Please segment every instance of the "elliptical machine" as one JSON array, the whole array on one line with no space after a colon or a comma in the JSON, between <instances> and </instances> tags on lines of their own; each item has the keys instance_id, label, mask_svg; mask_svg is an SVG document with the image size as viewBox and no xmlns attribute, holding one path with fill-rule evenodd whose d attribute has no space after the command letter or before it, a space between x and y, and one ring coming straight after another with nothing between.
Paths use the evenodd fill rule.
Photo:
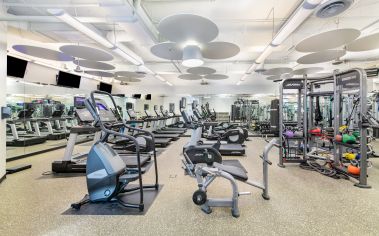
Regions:
<instances>
[{"instance_id":1,"label":"elliptical machine","mask_svg":"<svg viewBox=\"0 0 379 236\"><path fill-rule=\"evenodd\" d=\"M101 95L109 98L114 108L116 108L116 104L111 94L101 91L94 91L90 93L90 98L85 100L85 104L87 108L93 116L96 124L100 127L103 132L103 137L92 146L88 156L86 168L86 175L88 194L79 202L71 204L72 208L79 210L82 205L89 203L116 201L124 207L134 208L144 211L144 189L159 189L157 162L155 148L154 150L155 184L149 185L143 185L140 155L140 150L138 142L136 138L116 131L124 127L131 129L135 129L150 136L154 142L154 136L149 132L127 126L123 120L117 120L113 112L118 112L117 109L112 110L102 106L98 106L95 98L95 94ZM137 162L137 168L130 169L126 167L124 162L117 153L106 141L110 135L116 136L128 139L134 143L135 147ZM139 191L140 197L138 204L127 203L120 199L121 193L129 193ZM138 186L126 189L127 185L134 181L138 181ZM106 114L106 119L102 118L102 114Z\"/></svg>"}]
</instances>

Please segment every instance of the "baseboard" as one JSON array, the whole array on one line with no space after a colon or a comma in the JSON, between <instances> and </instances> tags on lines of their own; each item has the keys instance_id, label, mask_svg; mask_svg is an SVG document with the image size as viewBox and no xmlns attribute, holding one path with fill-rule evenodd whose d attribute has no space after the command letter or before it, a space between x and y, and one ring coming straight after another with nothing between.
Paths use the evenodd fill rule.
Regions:
<instances>
[{"instance_id":1,"label":"baseboard","mask_svg":"<svg viewBox=\"0 0 379 236\"><path fill-rule=\"evenodd\" d=\"M6 179L6 174L4 174L0 179L0 183Z\"/></svg>"}]
</instances>

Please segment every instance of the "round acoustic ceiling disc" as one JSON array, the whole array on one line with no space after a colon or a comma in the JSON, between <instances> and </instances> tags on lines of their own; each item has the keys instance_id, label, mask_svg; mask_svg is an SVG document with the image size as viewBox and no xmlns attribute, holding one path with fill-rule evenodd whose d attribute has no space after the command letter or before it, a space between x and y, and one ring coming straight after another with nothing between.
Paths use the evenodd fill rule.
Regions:
<instances>
[{"instance_id":1,"label":"round acoustic ceiling disc","mask_svg":"<svg viewBox=\"0 0 379 236\"><path fill-rule=\"evenodd\" d=\"M204 78L206 79L213 80L223 80L228 78L228 76L221 74L210 74L208 76L207 74Z\"/></svg>"},{"instance_id":2,"label":"round acoustic ceiling disc","mask_svg":"<svg viewBox=\"0 0 379 236\"><path fill-rule=\"evenodd\" d=\"M75 59L74 58L61 52L45 48L33 46L25 45L14 45L12 48L17 51L24 54L31 56L49 60L62 61L72 61Z\"/></svg>"},{"instance_id":3,"label":"round acoustic ceiling disc","mask_svg":"<svg viewBox=\"0 0 379 236\"><path fill-rule=\"evenodd\" d=\"M195 67L187 69L187 73L198 75L206 75L215 73L216 71L215 69L207 67Z\"/></svg>"},{"instance_id":4,"label":"round acoustic ceiling disc","mask_svg":"<svg viewBox=\"0 0 379 236\"><path fill-rule=\"evenodd\" d=\"M102 62L86 60L75 60L74 63L75 64L79 66L89 68L103 70L112 70L116 68L112 65Z\"/></svg>"},{"instance_id":5,"label":"round acoustic ceiling disc","mask_svg":"<svg viewBox=\"0 0 379 236\"><path fill-rule=\"evenodd\" d=\"M283 67L278 67L280 68L275 68L269 69L263 72L262 74L265 75L281 75L287 73L291 73L293 70L291 68Z\"/></svg>"},{"instance_id":6,"label":"round acoustic ceiling disc","mask_svg":"<svg viewBox=\"0 0 379 236\"><path fill-rule=\"evenodd\" d=\"M158 57L169 60L181 60L183 55L182 51L179 46L179 45L175 43L165 42L163 43L157 44L151 47L150 52L151 50L151 53Z\"/></svg>"},{"instance_id":7,"label":"round acoustic ceiling disc","mask_svg":"<svg viewBox=\"0 0 379 236\"><path fill-rule=\"evenodd\" d=\"M305 55L306 56L300 57L297 61L297 63L302 64L315 64L319 63L328 62L341 57L345 55L347 51L343 50L326 50L324 51L318 52Z\"/></svg>"},{"instance_id":8,"label":"round acoustic ceiling disc","mask_svg":"<svg viewBox=\"0 0 379 236\"><path fill-rule=\"evenodd\" d=\"M86 74L88 74L101 77L114 77L114 74L110 72L98 71L85 71Z\"/></svg>"},{"instance_id":9,"label":"round acoustic ceiling disc","mask_svg":"<svg viewBox=\"0 0 379 236\"><path fill-rule=\"evenodd\" d=\"M204 45L204 47L202 50L202 54L204 58L213 59L224 59L232 57L236 55L240 52L240 48L235 44L227 42L211 42L209 43Z\"/></svg>"},{"instance_id":10,"label":"round acoustic ceiling disc","mask_svg":"<svg viewBox=\"0 0 379 236\"><path fill-rule=\"evenodd\" d=\"M128 82L126 83L131 82L133 83L134 82L141 82L141 80L136 78L122 77L117 77L114 79L118 80L122 82Z\"/></svg>"},{"instance_id":11,"label":"round acoustic ceiling disc","mask_svg":"<svg viewBox=\"0 0 379 236\"><path fill-rule=\"evenodd\" d=\"M183 75L179 75L178 78L185 80L201 80L203 77L199 75L193 74L181 74Z\"/></svg>"},{"instance_id":12,"label":"round acoustic ceiling disc","mask_svg":"<svg viewBox=\"0 0 379 236\"><path fill-rule=\"evenodd\" d=\"M195 41L199 43L206 43L211 41L215 39L219 33L217 25L213 22L207 18L201 16L190 14L179 14L175 15L169 16L161 20L158 26L158 29L161 35L168 40L174 42L179 42L184 43L187 41Z\"/></svg>"},{"instance_id":13,"label":"round acoustic ceiling disc","mask_svg":"<svg viewBox=\"0 0 379 236\"><path fill-rule=\"evenodd\" d=\"M345 45L357 39L360 35L360 31L355 29L348 28L346 29L340 29L329 31L314 35L301 41L295 48L298 52L317 52L335 48Z\"/></svg>"},{"instance_id":14,"label":"round acoustic ceiling disc","mask_svg":"<svg viewBox=\"0 0 379 236\"><path fill-rule=\"evenodd\" d=\"M74 57L93 61L109 61L113 60L113 56L110 54L104 51L94 48L85 46L73 45L66 45L60 47L60 50L66 54Z\"/></svg>"},{"instance_id":15,"label":"round acoustic ceiling disc","mask_svg":"<svg viewBox=\"0 0 379 236\"><path fill-rule=\"evenodd\" d=\"M144 78L145 76L145 74L141 73L134 72L132 71L117 71L119 72L115 72L115 76L117 77L132 78Z\"/></svg>"},{"instance_id":16,"label":"round acoustic ceiling disc","mask_svg":"<svg viewBox=\"0 0 379 236\"><path fill-rule=\"evenodd\" d=\"M377 49L379 48L379 33L374 33L376 34L369 35L358 39L353 42L347 46L347 51L357 52L362 51L367 51Z\"/></svg>"},{"instance_id":17,"label":"round acoustic ceiling disc","mask_svg":"<svg viewBox=\"0 0 379 236\"><path fill-rule=\"evenodd\" d=\"M323 68L321 67L307 67L309 68L304 68L298 69L294 71L293 72L294 75L303 75L308 74L306 75L313 74L317 73L323 70Z\"/></svg>"}]
</instances>

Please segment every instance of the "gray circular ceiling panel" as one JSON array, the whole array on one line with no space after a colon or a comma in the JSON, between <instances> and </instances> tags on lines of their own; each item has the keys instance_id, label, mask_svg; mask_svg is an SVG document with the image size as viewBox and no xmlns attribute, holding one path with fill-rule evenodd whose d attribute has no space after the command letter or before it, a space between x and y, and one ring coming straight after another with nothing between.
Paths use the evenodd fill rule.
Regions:
<instances>
[{"instance_id":1,"label":"gray circular ceiling panel","mask_svg":"<svg viewBox=\"0 0 379 236\"><path fill-rule=\"evenodd\" d=\"M202 75L213 74L217 71L215 69L207 67L195 67L187 69L187 73L198 75Z\"/></svg>"},{"instance_id":2,"label":"gray circular ceiling panel","mask_svg":"<svg viewBox=\"0 0 379 236\"><path fill-rule=\"evenodd\" d=\"M334 60L343 56L347 53L346 52L345 50L327 50L319 52L318 52L305 55L306 56L300 57L297 61L297 63L302 64L315 64L319 63L328 62Z\"/></svg>"},{"instance_id":3,"label":"gray circular ceiling panel","mask_svg":"<svg viewBox=\"0 0 379 236\"><path fill-rule=\"evenodd\" d=\"M25 45L14 45L12 48L17 51L24 54L31 56L49 60L62 61L72 61L75 59L74 58L61 52L45 48L33 46Z\"/></svg>"},{"instance_id":4,"label":"gray circular ceiling panel","mask_svg":"<svg viewBox=\"0 0 379 236\"><path fill-rule=\"evenodd\" d=\"M165 42L164 43L160 43L153 46L150 48L151 53L158 57L169 60L181 60L183 55L182 51L179 46L179 45L175 43Z\"/></svg>"},{"instance_id":5,"label":"gray circular ceiling panel","mask_svg":"<svg viewBox=\"0 0 379 236\"><path fill-rule=\"evenodd\" d=\"M360 31L355 29L348 28L346 29L338 29L329 31L314 35L301 41L300 43L296 45L295 49L300 52L317 52L335 48L343 46L353 41L360 36Z\"/></svg>"},{"instance_id":6,"label":"gray circular ceiling panel","mask_svg":"<svg viewBox=\"0 0 379 236\"><path fill-rule=\"evenodd\" d=\"M86 60L76 60L75 59L74 64L79 65L79 66L93 69L104 70L112 70L116 68L113 65L102 62Z\"/></svg>"},{"instance_id":7,"label":"gray circular ceiling panel","mask_svg":"<svg viewBox=\"0 0 379 236\"><path fill-rule=\"evenodd\" d=\"M130 83L130 82L132 83L137 82L141 82L141 80L136 78L122 77L116 77L115 79L120 81L123 82Z\"/></svg>"},{"instance_id":8,"label":"gray circular ceiling panel","mask_svg":"<svg viewBox=\"0 0 379 236\"><path fill-rule=\"evenodd\" d=\"M207 18L201 16L190 14L178 14L176 15L169 16L161 20L158 26L158 29L161 35L168 40L174 42L185 42L191 40L193 40L199 43L206 43L211 41L215 39L219 33L217 25L213 22Z\"/></svg>"},{"instance_id":9,"label":"gray circular ceiling panel","mask_svg":"<svg viewBox=\"0 0 379 236\"><path fill-rule=\"evenodd\" d=\"M261 74L266 75L279 75L287 73L291 73L293 70L291 68L285 67L277 67L279 68L274 68L268 69Z\"/></svg>"},{"instance_id":10,"label":"gray circular ceiling panel","mask_svg":"<svg viewBox=\"0 0 379 236\"><path fill-rule=\"evenodd\" d=\"M104 51L94 48L85 46L73 45L66 45L60 47L60 50L66 54L74 57L93 61L109 61L113 60L113 56L110 54Z\"/></svg>"},{"instance_id":11,"label":"gray circular ceiling panel","mask_svg":"<svg viewBox=\"0 0 379 236\"><path fill-rule=\"evenodd\" d=\"M203 77L199 75L193 74L181 74L183 75L179 75L178 78L185 80L201 80Z\"/></svg>"},{"instance_id":12,"label":"gray circular ceiling panel","mask_svg":"<svg viewBox=\"0 0 379 236\"><path fill-rule=\"evenodd\" d=\"M317 73L323 70L323 68L321 67L306 67L308 68L304 68L298 69L294 71L293 72L294 75L303 75L308 74L306 75L313 74Z\"/></svg>"},{"instance_id":13,"label":"gray circular ceiling panel","mask_svg":"<svg viewBox=\"0 0 379 236\"><path fill-rule=\"evenodd\" d=\"M94 76L105 77L114 77L114 74L110 72L98 71L86 71L83 73L89 74Z\"/></svg>"},{"instance_id":14,"label":"gray circular ceiling panel","mask_svg":"<svg viewBox=\"0 0 379 236\"><path fill-rule=\"evenodd\" d=\"M364 51L374 50L379 48L379 33L374 33L376 34L369 35L358 39L351 43L347 46L347 51L357 52Z\"/></svg>"},{"instance_id":15,"label":"gray circular ceiling panel","mask_svg":"<svg viewBox=\"0 0 379 236\"><path fill-rule=\"evenodd\" d=\"M115 74L116 77L133 78L144 78L145 76L145 74L141 73L139 73L131 71L119 71L115 72Z\"/></svg>"},{"instance_id":16,"label":"gray circular ceiling panel","mask_svg":"<svg viewBox=\"0 0 379 236\"><path fill-rule=\"evenodd\" d=\"M204 46L203 51L202 49L202 54L204 58L213 59L224 59L232 57L236 55L240 52L240 48L235 44L227 42L210 42Z\"/></svg>"},{"instance_id":17,"label":"gray circular ceiling panel","mask_svg":"<svg viewBox=\"0 0 379 236\"><path fill-rule=\"evenodd\" d=\"M219 74L210 74L208 76L207 74L204 78L206 79L213 80L223 80L229 78L227 75Z\"/></svg>"}]
</instances>

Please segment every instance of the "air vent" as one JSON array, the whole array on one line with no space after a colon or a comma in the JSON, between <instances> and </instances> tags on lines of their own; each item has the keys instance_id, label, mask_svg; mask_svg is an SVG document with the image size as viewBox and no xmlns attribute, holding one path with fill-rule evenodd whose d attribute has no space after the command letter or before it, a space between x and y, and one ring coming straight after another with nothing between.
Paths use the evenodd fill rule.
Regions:
<instances>
[{"instance_id":1,"label":"air vent","mask_svg":"<svg viewBox=\"0 0 379 236\"><path fill-rule=\"evenodd\" d=\"M349 8L354 1L352 0L330 0L320 5L316 11L316 16L320 18L327 18L336 16L340 14Z\"/></svg>"}]
</instances>

